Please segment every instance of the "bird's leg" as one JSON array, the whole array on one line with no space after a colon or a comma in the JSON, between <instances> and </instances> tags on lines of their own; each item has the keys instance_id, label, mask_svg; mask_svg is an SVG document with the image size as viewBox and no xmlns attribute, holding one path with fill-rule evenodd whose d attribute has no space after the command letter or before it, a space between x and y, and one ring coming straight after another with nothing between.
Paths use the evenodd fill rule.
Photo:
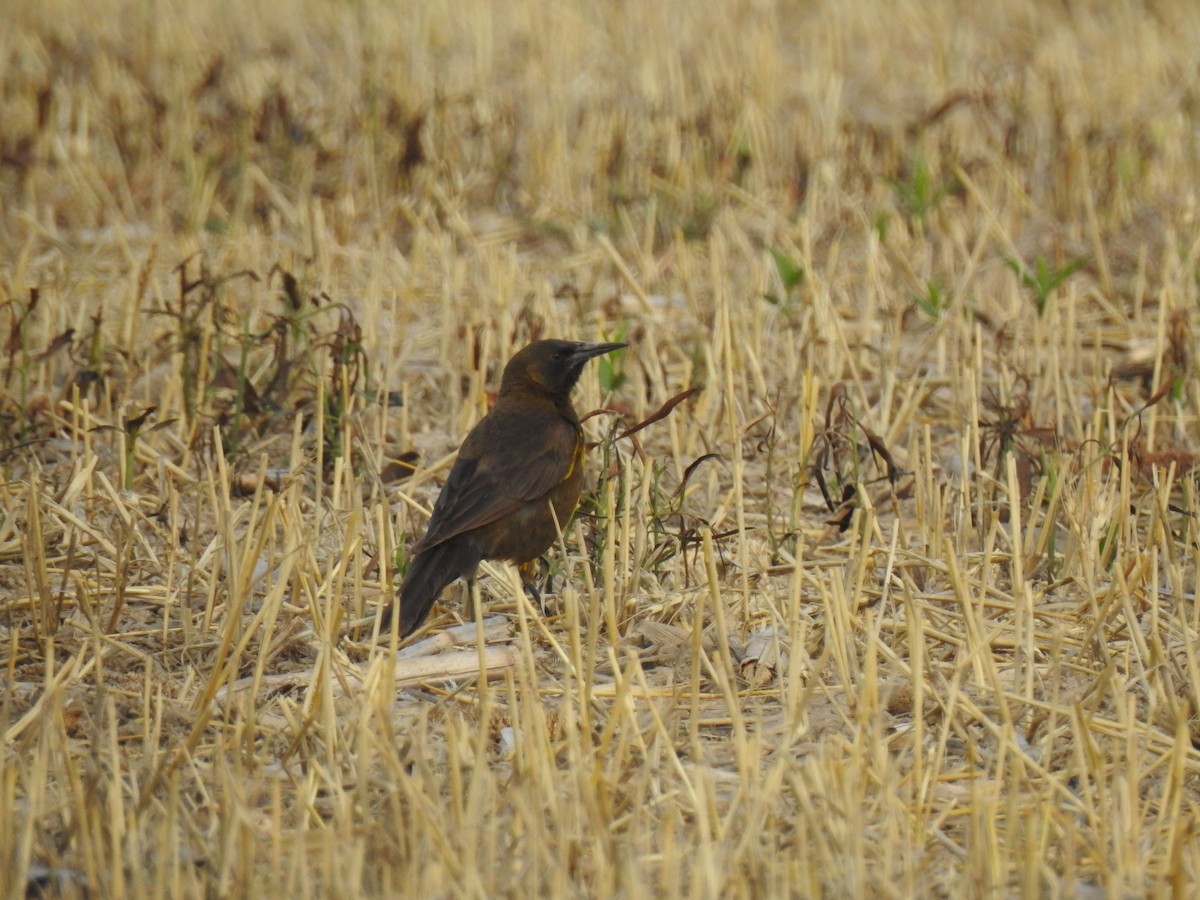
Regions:
<instances>
[{"instance_id":1,"label":"bird's leg","mask_svg":"<svg viewBox=\"0 0 1200 900\"><path fill-rule=\"evenodd\" d=\"M539 609L543 616L549 615L543 596L536 583L537 570L543 559L539 558L519 565L518 570L524 590L528 593L537 604Z\"/></svg>"},{"instance_id":2,"label":"bird's leg","mask_svg":"<svg viewBox=\"0 0 1200 900\"><path fill-rule=\"evenodd\" d=\"M547 616L547 610L545 605L545 601L537 585L533 582L529 582L523 586L537 604L542 614Z\"/></svg>"},{"instance_id":3,"label":"bird's leg","mask_svg":"<svg viewBox=\"0 0 1200 900\"><path fill-rule=\"evenodd\" d=\"M473 575L463 577L463 583L465 588L464 603L464 619L474 615L477 597L476 588L477 578Z\"/></svg>"},{"instance_id":4,"label":"bird's leg","mask_svg":"<svg viewBox=\"0 0 1200 900\"><path fill-rule=\"evenodd\" d=\"M556 594L553 585L553 571L549 560L544 556L539 559L537 564L543 573L543 586L546 593L551 595Z\"/></svg>"}]
</instances>

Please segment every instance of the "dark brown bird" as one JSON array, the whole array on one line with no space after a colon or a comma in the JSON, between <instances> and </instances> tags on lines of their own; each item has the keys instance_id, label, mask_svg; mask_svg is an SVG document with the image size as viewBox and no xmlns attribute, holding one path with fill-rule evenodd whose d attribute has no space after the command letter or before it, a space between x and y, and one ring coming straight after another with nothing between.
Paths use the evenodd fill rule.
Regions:
<instances>
[{"instance_id":1,"label":"dark brown bird","mask_svg":"<svg viewBox=\"0 0 1200 900\"><path fill-rule=\"evenodd\" d=\"M559 528L565 529L581 495L585 441L580 422L569 397L588 359L628 346L622 343L587 343L543 339L521 349L505 366L496 405L468 434L435 504L426 534L415 547L411 564L398 592L400 636L407 636L419 626L444 588L460 576L472 581L483 559L509 560L518 564L524 584L532 584L532 565L556 540ZM382 612L381 631L389 626L395 603Z\"/></svg>"}]
</instances>

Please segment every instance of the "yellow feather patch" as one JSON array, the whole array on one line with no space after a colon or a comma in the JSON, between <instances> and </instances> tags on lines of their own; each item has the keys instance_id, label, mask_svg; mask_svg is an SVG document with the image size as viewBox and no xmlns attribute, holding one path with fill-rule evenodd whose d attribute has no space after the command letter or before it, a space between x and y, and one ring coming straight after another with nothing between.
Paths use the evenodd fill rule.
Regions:
<instances>
[{"instance_id":1,"label":"yellow feather patch","mask_svg":"<svg viewBox=\"0 0 1200 900\"><path fill-rule=\"evenodd\" d=\"M582 436L577 436L575 450L569 467L562 481L568 481L578 466L582 464L584 458L586 446Z\"/></svg>"}]
</instances>

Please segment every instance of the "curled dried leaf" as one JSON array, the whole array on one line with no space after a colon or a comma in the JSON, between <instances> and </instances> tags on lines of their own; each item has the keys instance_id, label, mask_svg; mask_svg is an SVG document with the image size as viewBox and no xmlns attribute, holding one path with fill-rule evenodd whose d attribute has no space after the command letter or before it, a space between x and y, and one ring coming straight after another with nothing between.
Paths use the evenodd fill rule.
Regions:
<instances>
[{"instance_id":1,"label":"curled dried leaf","mask_svg":"<svg viewBox=\"0 0 1200 900\"><path fill-rule=\"evenodd\" d=\"M788 662L788 653L781 645L779 632L774 627L766 627L752 634L743 653L739 666L742 675L752 686L757 687L770 683L777 677L781 669L786 669Z\"/></svg>"}]
</instances>

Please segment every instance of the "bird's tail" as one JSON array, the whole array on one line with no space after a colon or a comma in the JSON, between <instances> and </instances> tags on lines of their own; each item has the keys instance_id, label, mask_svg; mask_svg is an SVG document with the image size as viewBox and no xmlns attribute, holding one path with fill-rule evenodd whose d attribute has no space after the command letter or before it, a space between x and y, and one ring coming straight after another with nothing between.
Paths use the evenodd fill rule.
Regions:
<instances>
[{"instance_id":1,"label":"bird's tail","mask_svg":"<svg viewBox=\"0 0 1200 900\"><path fill-rule=\"evenodd\" d=\"M397 601L385 608L381 615L380 634L384 633L390 626L392 617L399 606L399 634L402 638L412 633L422 622L445 587L460 577L473 575L481 559L479 552L465 540L449 540L418 552L412 559L406 575L398 591Z\"/></svg>"}]
</instances>

